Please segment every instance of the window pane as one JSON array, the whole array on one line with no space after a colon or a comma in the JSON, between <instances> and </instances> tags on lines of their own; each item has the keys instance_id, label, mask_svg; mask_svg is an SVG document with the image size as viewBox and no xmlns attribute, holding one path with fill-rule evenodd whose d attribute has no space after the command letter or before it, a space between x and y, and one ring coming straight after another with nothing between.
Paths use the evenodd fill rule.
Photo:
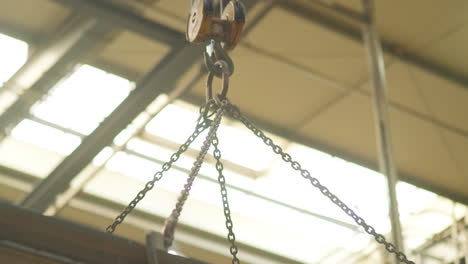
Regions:
<instances>
[{"instance_id":1,"label":"window pane","mask_svg":"<svg viewBox=\"0 0 468 264\"><path fill-rule=\"evenodd\" d=\"M54 128L40 124L36 122L27 119L23 121L12 130L12 135L1 142L0 149L0 163L7 166L26 172L39 177L45 177L62 161L64 157L70 153L80 144L81 140L79 137L66 133Z\"/></svg>"},{"instance_id":2,"label":"window pane","mask_svg":"<svg viewBox=\"0 0 468 264\"><path fill-rule=\"evenodd\" d=\"M19 125L14 128L12 132L12 136L16 138L24 141L56 152L65 155L69 154L80 144L81 140L79 137L69 134L63 132L59 130L34 122L30 120L23 120Z\"/></svg>"},{"instance_id":3,"label":"window pane","mask_svg":"<svg viewBox=\"0 0 468 264\"><path fill-rule=\"evenodd\" d=\"M0 86L10 78L26 61L28 57L28 45L24 42L10 37L2 34L0 34Z\"/></svg>"},{"instance_id":4,"label":"window pane","mask_svg":"<svg viewBox=\"0 0 468 264\"><path fill-rule=\"evenodd\" d=\"M10 37L2 34L0 34L0 114L2 113L17 99L17 95L12 91L8 91L1 88L7 80L9 80L20 68L26 61L28 57L28 45L24 42Z\"/></svg>"},{"instance_id":5,"label":"window pane","mask_svg":"<svg viewBox=\"0 0 468 264\"><path fill-rule=\"evenodd\" d=\"M88 134L92 132L104 118L108 116L128 95L132 86L131 82L125 79L112 74L107 73L101 70L87 65L83 65L76 70L69 78L61 82L53 89L48 98L34 107L32 113L38 117L48 121L74 130L84 134Z\"/></svg>"}]
</instances>

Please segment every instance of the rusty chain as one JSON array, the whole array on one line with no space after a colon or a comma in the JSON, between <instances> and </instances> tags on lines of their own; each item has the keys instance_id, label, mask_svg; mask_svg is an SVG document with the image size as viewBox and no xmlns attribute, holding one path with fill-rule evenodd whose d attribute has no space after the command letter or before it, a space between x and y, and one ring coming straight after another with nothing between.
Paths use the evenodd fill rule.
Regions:
<instances>
[{"instance_id":1,"label":"rusty chain","mask_svg":"<svg viewBox=\"0 0 468 264\"><path fill-rule=\"evenodd\" d=\"M181 154L185 152L198 136L201 133L210 126L210 121L207 117L207 114L210 110L210 105L211 104L207 103L200 108L200 116L194 131L187 139L179 148L177 152L173 153L169 161L163 164L161 170L155 173L152 179L145 184L145 186L127 206L114 220L115 221L106 228L106 232L112 233L116 230L117 226L123 222L127 216L146 195L149 191L153 189L156 182L160 180L163 177L164 173L171 169L173 163L174 163L179 159Z\"/></svg>"},{"instance_id":2,"label":"rusty chain","mask_svg":"<svg viewBox=\"0 0 468 264\"><path fill-rule=\"evenodd\" d=\"M238 248L235 242L235 235L233 229L233 223L231 217L231 211L229 206L228 197L226 186L226 180L223 174L224 167L221 161L221 153L218 146L219 140L216 133L212 141L212 145L214 146L214 150L213 155L216 160L216 169L218 172L218 182L220 186L220 190L222 198L223 208L224 213L226 221L225 224L228 231L227 238L231 245L230 248L230 252L233 258L232 260L232 264L240 264L240 261L237 256Z\"/></svg>"},{"instance_id":3,"label":"rusty chain","mask_svg":"<svg viewBox=\"0 0 468 264\"><path fill-rule=\"evenodd\" d=\"M343 202L326 187L320 183L318 179L312 176L310 172L302 167L300 163L294 160L291 155L287 153L269 137L252 123L249 119L244 116L237 107L233 105L229 105L228 112L234 119L236 119L245 125L252 133L258 137L277 154L280 155L285 162L290 164L292 168L300 173L302 177L310 181L313 186L320 190L323 195L327 197L336 205L349 216L370 235L380 244L384 245L386 250L390 253L394 254L399 261L408 264L414 264L416 263L410 260L405 254L397 249L395 245L387 241L383 235L376 232L375 228L365 222L363 218L359 216L348 206Z\"/></svg>"}]
</instances>

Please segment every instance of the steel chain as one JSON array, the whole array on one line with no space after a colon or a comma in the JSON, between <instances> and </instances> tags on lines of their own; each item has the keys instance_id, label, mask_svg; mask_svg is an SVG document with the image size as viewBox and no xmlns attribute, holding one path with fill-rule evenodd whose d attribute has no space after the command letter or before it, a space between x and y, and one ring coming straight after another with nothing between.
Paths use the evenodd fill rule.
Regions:
<instances>
[{"instance_id":1,"label":"steel chain","mask_svg":"<svg viewBox=\"0 0 468 264\"><path fill-rule=\"evenodd\" d=\"M116 230L117 226L123 222L127 216L146 195L149 191L153 189L156 182L160 180L163 177L164 173L171 169L173 163L179 159L181 154L185 152L193 142L204 130L210 126L210 120L206 119L206 113L210 108L209 104L204 104L200 109L200 116L197 123L196 127L194 131L183 144L179 147L178 151L172 154L169 161L162 165L162 169L154 174L152 179L145 184L145 186L127 206L114 220L114 222L106 228L106 232L112 233Z\"/></svg>"},{"instance_id":2,"label":"steel chain","mask_svg":"<svg viewBox=\"0 0 468 264\"><path fill-rule=\"evenodd\" d=\"M222 100L221 105L217 105L216 115L212 123L208 133L202 146L198 156L193 165L188 177L187 182L181 192L174 209L169 217L166 221L163 229L163 233L165 238L165 245L168 249L172 244L174 236L176 226L184 205L189 195L194 181L203 163L203 161L208 151L212 141L219 126L223 115L226 109L227 100Z\"/></svg>"},{"instance_id":3,"label":"steel chain","mask_svg":"<svg viewBox=\"0 0 468 264\"><path fill-rule=\"evenodd\" d=\"M216 134L213 139L212 143L214 150L213 154L216 161L216 169L218 172L218 180L220 187L225 218L226 220L226 226L228 233L227 238L231 245L230 248L230 252L233 258L232 260L232 264L240 264L240 261L237 256L238 252L238 248L235 242L235 235L233 229L233 223L231 217L231 211L229 206L228 197L226 186L226 180L223 174L224 167L221 161L221 153L218 147L219 140Z\"/></svg>"},{"instance_id":4,"label":"steel chain","mask_svg":"<svg viewBox=\"0 0 468 264\"><path fill-rule=\"evenodd\" d=\"M244 116L236 106L230 105L228 109L228 112L233 118L238 120L242 123L268 146L272 148L273 152L281 156L281 157L285 162L290 164L292 168L300 173L302 177L310 181L313 186L319 189L322 194L327 197L343 211L354 220L357 224L363 228L365 232L374 237L377 242L385 246L385 249L389 252L395 254L395 255L399 261L408 264L415 264L413 261L409 260L407 256L396 248L395 245L390 242L386 241L386 239L383 235L376 232L374 227L366 223L364 219L358 215L335 195L326 187L320 183L318 179L312 176L308 170L302 168L301 164L293 159L290 154L287 153L269 137L267 136L248 119Z\"/></svg>"}]
</instances>

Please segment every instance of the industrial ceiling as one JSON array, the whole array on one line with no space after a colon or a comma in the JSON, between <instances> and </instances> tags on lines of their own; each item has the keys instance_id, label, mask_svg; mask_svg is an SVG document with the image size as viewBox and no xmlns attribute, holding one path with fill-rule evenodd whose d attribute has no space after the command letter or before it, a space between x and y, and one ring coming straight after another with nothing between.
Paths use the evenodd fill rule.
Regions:
<instances>
[{"instance_id":1,"label":"industrial ceiling","mask_svg":"<svg viewBox=\"0 0 468 264\"><path fill-rule=\"evenodd\" d=\"M357 0L318 1L294 0L262 1L245 0L249 10L247 22L248 31L237 48L231 54L237 68L231 79L230 98L243 112L267 131L290 140L378 171L378 159L372 103L372 89L362 37L361 1ZM137 100L148 95L139 91L155 91L146 99L148 106L160 93L175 94L180 87L189 85L190 90L179 95L185 101L197 104L203 101L205 90L202 75L201 46L192 46L185 42L184 37L188 1L177 0L143 1L102 0L3 0L0 9L0 32L28 41L32 47L31 54L38 64L51 64L46 70L25 69L23 76L19 75L7 83L8 87L29 98L6 110L0 120L1 125L9 128L21 120L21 113L26 114L31 106L49 89L47 82L34 81L45 75L55 76L55 83L79 62L93 65L136 82L135 97L128 107L118 107L114 119L109 118L82 143L95 148L78 148L51 173L55 176L66 175L69 180L81 172L99 151L110 141L146 107ZM385 53L391 134L398 173L402 180L468 205L468 18L468 2L461 0L440 1L434 0L394 1L376 1L377 24ZM96 221L85 217L78 212L69 212L90 222ZM110 123L120 118L120 124ZM57 186L68 186L60 181ZM28 90L23 87L36 87Z\"/></svg>"}]
</instances>

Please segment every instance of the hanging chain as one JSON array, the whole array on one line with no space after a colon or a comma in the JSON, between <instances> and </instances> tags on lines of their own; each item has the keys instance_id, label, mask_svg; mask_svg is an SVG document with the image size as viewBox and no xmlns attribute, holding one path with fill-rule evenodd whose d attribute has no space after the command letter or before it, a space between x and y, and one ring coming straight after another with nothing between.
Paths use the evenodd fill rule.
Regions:
<instances>
[{"instance_id":1,"label":"hanging chain","mask_svg":"<svg viewBox=\"0 0 468 264\"><path fill-rule=\"evenodd\" d=\"M227 238L231 245L230 248L230 252L233 258L232 260L232 264L240 264L240 261L237 256L238 248L235 242L235 235L233 231L233 223L231 217L231 211L229 205L227 192L226 185L226 181L223 172L224 167L221 161L221 153L218 147L219 140L216 134L213 139L212 142L214 149L213 155L216 160L216 169L218 172L218 180L220 187L225 218L226 220L226 228L228 229L228 233Z\"/></svg>"},{"instance_id":2,"label":"hanging chain","mask_svg":"<svg viewBox=\"0 0 468 264\"><path fill-rule=\"evenodd\" d=\"M206 119L206 114L209 110L210 107L209 104L204 104L200 109L200 116L197 123L196 127L194 131L188 138L171 157L170 160L162 165L162 169L154 174L152 179L145 184L145 186L128 205L115 219L113 223L106 228L106 232L112 233L116 230L117 226L123 222L127 216L146 195L149 191L153 189L156 182L160 180L163 177L164 173L171 169L173 163L177 161L182 153L184 153L198 136L201 133L210 126L210 120Z\"/></svg>"},{"instance_id":3,"label":"hanging chain","mask_svg":"<svg viewBox=\"0 0 468 264\"><path fill-rule=\"evenodd\" d=\"M203 163L203 161L211 145L211 143L220 124L221 120L226 108L227 100L223 100L220 106L216 105L212 100L207 103L215 106L213 106L218 107L216 111L216 115L212 123L207 136L202 146L198 156L193 165L188 177L187 182L182 190L175 207L168 219L166 221L163 229L163 233L165 238L165 245L168 249L172 244L174 237L175 229L180 215L182 211L184 205L189 195L194 181Z\"/></svg>"},{"instance_id":4,"label":"hanging chain","mask_svg":"<svg viewBox=\"0 0 468 264\"><path fill-rule=\"evenodd\" d=\"M397 249L391 242L386 241L386 239L383 235L376 232L374 227L366 223L364 219L358 215L335 195L326 187L320 183L318 179L312 176L310 172L302 167L300 163L292 159L291 155L287 153L269 137L267 136L248 119L244 116L236 106L230 105L228 110L234 119L238 120L242 123L252 132L258 137L277 154L280 155L285 162L290 164L292 168L300 173L302 177L310 181L313 186L319 189L322 194L327 197L336 205L356 222L360 226L364 229L365 232L374 237L377 242L385 246L385 248L389 253L393 253L399 261L408 264L415 264L413 261L409 260L405 254Z\"/></svg>"}]
</instances>

